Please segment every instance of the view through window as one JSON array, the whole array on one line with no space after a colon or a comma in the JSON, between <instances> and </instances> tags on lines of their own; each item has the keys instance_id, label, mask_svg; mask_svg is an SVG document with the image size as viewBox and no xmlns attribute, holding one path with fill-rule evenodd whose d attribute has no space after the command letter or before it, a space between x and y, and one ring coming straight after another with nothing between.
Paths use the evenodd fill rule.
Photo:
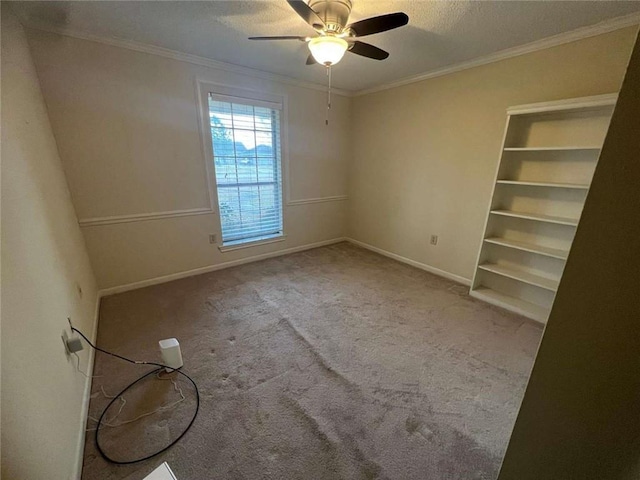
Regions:
<instances>
[{"instance_id":1,"label":"view through window","mask_svg":"<svg viewBox=\"0 0 640 480\"><path fill-rule=\"evenodd\" d=\"M246 243L275 237L283 235L282 206L281 150L280 143L280 109L252 104L250 100L245 103L227 102L225 98L210 94L209 99L209 112L220 220L221 221L223 245Z\"/></svg>"}]
</instances>

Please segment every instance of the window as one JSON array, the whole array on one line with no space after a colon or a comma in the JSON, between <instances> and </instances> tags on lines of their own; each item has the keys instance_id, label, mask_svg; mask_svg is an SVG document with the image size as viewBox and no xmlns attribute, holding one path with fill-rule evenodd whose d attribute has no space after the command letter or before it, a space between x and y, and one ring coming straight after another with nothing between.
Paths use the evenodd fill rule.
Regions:
<instances>
[{"instance_id":1,"label":"window","mask_svg":"<svg viewBox=\"0 0 640 480\"><path fill-rule=\"evenodd\" d=\"M223 246L233 245L275 238L283 235L282 204L281 145L280 137L281 125L281 104L218 95L211 92L208 96L209 121L213 151L216 184Z\"/></svg>"}]
</instances>

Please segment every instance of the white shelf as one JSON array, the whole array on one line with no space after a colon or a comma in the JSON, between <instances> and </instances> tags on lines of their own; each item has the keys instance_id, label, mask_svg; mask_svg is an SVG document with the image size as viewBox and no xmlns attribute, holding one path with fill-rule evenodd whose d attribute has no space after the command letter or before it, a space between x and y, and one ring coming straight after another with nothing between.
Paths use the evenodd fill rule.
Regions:
<instances>
[{"instance_id":1,"label":"white shelf","mask_svg":"<svg viewBox=\"0 0 640 480\"><path fill-rule=\"evenodd\" d=\"M514 312L539 322L546 323L550 310L547 308L534 304L518 298L501 293L486 287L480 287L470 292L471 296L497 306Z\"/></svg>"},{"instance_id":2,"label":"white shelf","mask_svg":"<svg viewBox=\"0 0 640 480\"><path fill-rule=\"evenodd\" d=\"M555 147L505 147L503 151L518 152L536 152L559 151L600 151L602 147L590 146L557 146Z\"/></svg>"},{"instance_id":3,"label":"white shelf","mask_svg":"<svg viewBox=\"0 0 640 480\"><path fill-rule=\"evenodd\" d=\"M546 322L569 252L571 239L580 218L580 210L589 189L616 100L615 94L515 106L507 109L507 124L504 134L482 241L476 264L476 268L469 295L541 322ZM545 245L560 246L564 248L553 248Z\"/></svg>"},{"instance_id":4,"label":"white shelf","mask_svg":"<svg viewBox=\"0 0 640 480\"><path fill-rule=\"evenodd\" d=\"M556 291L560 281L533 274L523 269L518 269L495 264L482 264L477 268L499 275L531 285L554 292Z\"/></svg>"},{"instance_id":5,"label":"white shelf","mask_svg":"<svg viewBox=\"0 0 640 480\"><path fill-rule=\"evenodd\" d=\"M505 247L541 255L563 260L567 259L569 252L570 251L561 249L547 247L531 243L509 240L495 237L492 237L484 239L485 242Z\"/></svg>"},{"instance_id":6,"label":"white shelf","mask_svg":"<svg viewBox=\"0 0 640 480\"><path fill-rule=\"evenodd\" d=\"M577 226L578 222L578 219L571 218L529 213L517 212L506 210L492 210L490 214L519 218L529 220L563 225L572 226Z\"/></svg>"},{"instance_id":7,"label":"white shelf","mask_svg":"<svg viewBox=\"0 0 640 480\"><path fill-rule=\"evenodd\" d=\"M518 181L512 180L499 180L495 183L503 185L511 185L533 187L556 188L567 189L588 190L590 185L582 184L558 183L544 182Z\"/></svg>"}]
</instances>

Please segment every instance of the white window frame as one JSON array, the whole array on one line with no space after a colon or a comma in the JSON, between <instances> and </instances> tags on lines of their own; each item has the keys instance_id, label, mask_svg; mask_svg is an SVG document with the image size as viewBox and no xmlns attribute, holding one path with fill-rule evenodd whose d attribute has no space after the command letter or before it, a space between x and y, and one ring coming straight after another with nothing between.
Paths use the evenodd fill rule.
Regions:
<instances>
[{"instance_id":1,"label":"white window frame","mask_svg":"<svg viewBox=\"0 0 640 480\"><path fill-rule=\"evenodd\" d=\"M199 122L202 150L206 171L210 202L214 211L219 241L218 247L221 252L226 252L284 241L286 237L287 226L286 209L288 194L288 154L287 133L288 119L287 96L260 92L223 85L196 78L196 90L199 114L198 118ZM236 243L222 244L222 228L219 208L217 184L215 171L213 145L210 130L209 107L209 98L210 94L222 101L248 104L280 110L280 139L281 205L283 230L281 234L263 239L250 240Z\"/></svg>"}]
</instances>

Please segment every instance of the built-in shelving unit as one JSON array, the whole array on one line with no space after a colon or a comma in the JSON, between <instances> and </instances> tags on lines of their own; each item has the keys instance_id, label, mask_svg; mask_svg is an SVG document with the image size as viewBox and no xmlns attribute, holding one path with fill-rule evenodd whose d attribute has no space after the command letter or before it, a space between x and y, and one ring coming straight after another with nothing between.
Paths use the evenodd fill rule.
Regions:
<instances>
[{"instance_id":1,"label":"built-in shelving unit","mask_svg":"<svg viewBox=\"0 0 640 480\"><path fill-rule=\"evenodd\" d=\"M475 273L470 292L472 296L544 323L551 309L596 165L617 97L615 94L512 107L507 110L507 121L502 148Z\"/></svg>"}]
</instances>

